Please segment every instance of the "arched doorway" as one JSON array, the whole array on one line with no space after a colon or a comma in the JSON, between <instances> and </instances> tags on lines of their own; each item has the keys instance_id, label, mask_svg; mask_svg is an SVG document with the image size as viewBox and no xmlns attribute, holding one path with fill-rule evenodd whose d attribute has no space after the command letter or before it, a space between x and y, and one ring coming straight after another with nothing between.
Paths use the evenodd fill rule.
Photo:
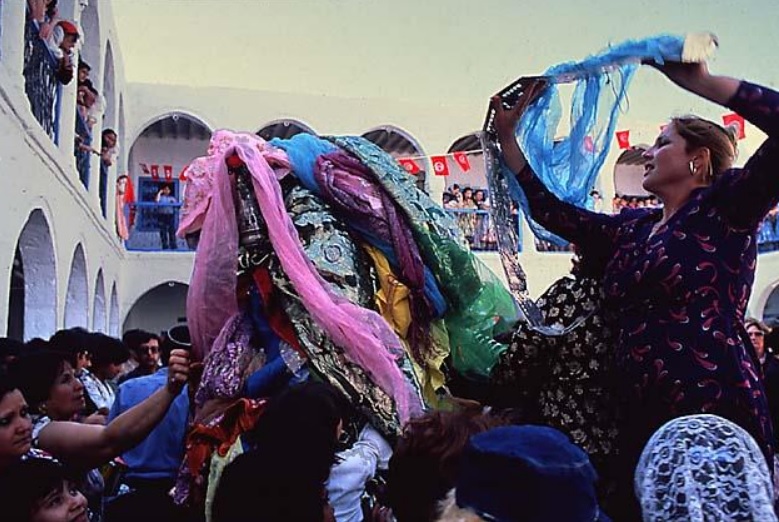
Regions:
<instances>
[{"instance_id":1,"label":"arched doorway","mask_svg":"<svg viewBox=\"0 0 779 522\"><path fill-rule=\"evenodd\" d=\"M82 245L78 244L75 249L71 265L66 296L64 320L64 327L67 328L79 327L88 328L88 289L86 261Z\"/></svg>"},{"instance_id":2,"label":"arched doorway","mask_svg":"<svg viewBox=\"0 0 779 522\"><path fill-rule=\"evenodd\" d=\"M257 131L257 135L267 141L269 141L274 138L288 139L298 134L304 133L309 134L316 134L312 128L302 122L292 119L282 119L267 124Z\"/></svg>"},{"instance_id":3,"label":"arched doorway","mask_svg":"<svg viewBox=\"0 0 779 522\"><path fill-rule=\"evenodd\" d=\"M644 174L644 167L645 161L642 155L649 147L645 145L637 145L621 153L616 162L614 169L614 179L615 195L622 197L646 197L650 194L644 189L642 185Z\"/></svg>"},{"instance_id":4,"label":"arched doorway","mask_svg":"<svg viewBox=\"0 0 779 522\"><path fill-rule=\"evenodd\" d=\"M402 129L389 125L374 129L363 134L362 137L370 141L395 158L413 158L420 170L415 175L417 187L425 192L428 192L426 172L427 164L427 160L424 152L416 140L408 133Z\"/></svg>"},{"instance_id":5,"label":"arched doorway","mask_svg":"<svg viewBox=\"0 0 779 522\"><path fill-rule=\"evenodd\" d=\"M8 316L6 334L7 337L20 341L24 339L25 285L23 260L19 249L17 245L13 261L9 293Z\"/></svg>"},{"instance_id":6,"label":"arched doorway","mask_svg":"<svg viewBox=\"0 0 779 522\"><path fill-rule=\"evenodd\" d=\"M776 286L771 292L766 302L763 312L763 320L765 323L773 328L779 326L779 286Z\"/></svg>"},{"instance_id":7,"label":"arched doorway","mask_svg":"<svg viewBox=\"0 0 779 522\"><path fill-rule=\"evenodd\" d=\"M129 170L135 189L137 211L135 215L135 223L125 247L131 250L157 251L162 249L160 232L161 224L159 210L155 203L156 195L165 184L171 188L171 195L179 202L183 201L185 183L179 179L179 175L194 158L205 155L211 136L211 131L202 120L182 112L172 112L150 122L131 145L129 156ZM183 240L176 242L176 249L185 250L186 245ZM174 230L179 225L177 212L173 224Z\"/></svg>"},{"instance_id":8,"label":"arched doorway","mask_svg":"<svg viewBox=\"0 0 779 522\"><path fill-rule=\"evenodd\" d=\"M95 331L105 333L106 331L106 310L105 289L102 268L98 272L95 285L95 291L93 307L93 316L92 330Z\"/></svg>"},{"instance_id":9,"label":"arched doorway","mask_svg":"<svg viewBox=\"0 0 779 522\"><path fill-rule=\"evenodd\" d=\"M56 331L57 292L56 262L52 237L48 222L42 210L36 209L31 212L19 236L11 278L11 291L9 297L8 336L26 341L35 337L47 338Z\"/></svg>"},{"instance_id":10,"label":"arched doorway","mask_svg":"<svg viewBox=\"0 0 779 522\"><path fill-rule=\"evenodd\" d=\"M109 335L117 337L120 335L119 326L120 319L119 314L119 305L118 296L116 288L116 282L112 286L110 299L109 320L108 331Z\"/></svg>"},{"instance_id":11,"label":"arched doorway","mask_svg":"<svg viewBox=\"0 0 779 522\"><path fill-rule=\"evenodd\" d=\"M125 319L122 330L124 332L128 330L137 328L156 333L162 332L178 323L186 320L186 299L189 285L173 281L161 284L145 292L131 307Z\"/></svg>"}]
</instances>

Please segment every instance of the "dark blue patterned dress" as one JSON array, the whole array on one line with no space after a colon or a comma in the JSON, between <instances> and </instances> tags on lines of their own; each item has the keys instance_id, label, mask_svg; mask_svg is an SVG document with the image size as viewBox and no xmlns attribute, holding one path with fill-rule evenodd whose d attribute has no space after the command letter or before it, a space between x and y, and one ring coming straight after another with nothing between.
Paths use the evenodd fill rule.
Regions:
<instances>
[{"instance_id":1,"label":"dark blue patterned dress","mask_svg":"<svg viewBox=\"0 0 779 522\"><path fill-rule=\"evenodd\" d=\"M694 413L711 413L730 419L745 428L756 439L770 463L773 456L772 426L757 364L743 322L756 267L756 232L761 220L779 199L779 93L743 81L728 106L767 133L769 138L742 169L732 169L720 175L712 186L695 190L686 204L652 236L651 229L662 217L661 209L629 209L616 216L593 213L562 202L549 192L528 167L517 176L528 197L533 218L549 230L580 246L582 255L602 269L607 311L614 319L618 334L615 362L620 410L621 455L632 468L643 446L654 431L671 418Z\"/></svg>"}]
</instances>

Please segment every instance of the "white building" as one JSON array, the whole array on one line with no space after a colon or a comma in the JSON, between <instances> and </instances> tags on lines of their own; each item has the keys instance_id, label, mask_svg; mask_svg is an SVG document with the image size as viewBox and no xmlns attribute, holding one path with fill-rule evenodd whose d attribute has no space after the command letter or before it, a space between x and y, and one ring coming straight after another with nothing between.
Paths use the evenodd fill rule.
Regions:
<instances>
[{"instance_id":1,"label":"white building","mask_svg":"<svg viewBox=\"0 0 779 522\"><path fill-rule=\"evenodd\" d=\"M132 250L150 245L155 233L133 237L127 247L117 236L115 224L115 179L120 173L130 174L137 191L150 184L142 165L158 165L163 179L167 170L176 184L180 170L193 158L204 154L212 130L221 127L260 133L263 137L288 136L298 131L364 135L397 156L416 157L424 171L432 172L427 155L474 148L474 121L480 121L485 107L462 107L443 103L433 106L384 99L346 98L218 88L203 89L126 83L110 1L59 0L59 16L79 22L84 35L80 57L91 66L90 79L105 99L105 110L92 129L93 146L98 148L101 131L110 127L118 133L119 154L101 185L99 156L86 154L90 175L85 177L86 166L81 163L81 176L74 152L76 133L76 79L64 87L50 82L53 70L26 15L26 1L5 0L0 7L0 209L0 334L21 338L45 337L62 327L82 326L116 335L133 326L159 332L184 317L185 296L194 256L182 243L180 251ZM571 267L569 254L536 252L530 231L524 230L521 258L534 296ZM750 312L761 317L779 280L779 253L761 254ZM441 198L445 178L430 175L423 182L435 199ZM599 182L606 201L615 193L610 175ZM496 254L480 254L496 273L503 276ZM472 176L477 177L484 171L478 155L472 156Z\"/></svg>"}]
</instances>

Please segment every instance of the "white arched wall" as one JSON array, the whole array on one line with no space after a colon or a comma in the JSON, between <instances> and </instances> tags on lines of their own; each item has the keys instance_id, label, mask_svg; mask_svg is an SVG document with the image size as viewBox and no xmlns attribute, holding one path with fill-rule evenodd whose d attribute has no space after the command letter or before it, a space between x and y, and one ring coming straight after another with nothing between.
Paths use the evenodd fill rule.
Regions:
<instances>
[{"instance_id":1,"label":"white arched wall","mask_svg":"<svg viewBox=\"0 0 779 522\"><path fill-rule=\"evenodd\" d=\"M268 122L261 126L256 133L259 134L263 130L274 125L281 124L292 125L296 126L301 129L305 132L309 134L317 135L317 133L311 126L299 119L295 118L279 118Z\"/></svg>"},{"instance_id":2,"label":"white arched wall","mask_svg":"<svg viewBox=\"0 0 779 522\"><path fill-rule=\"evenodd\" d=\"M132 136L128 136L128 142L131 150L135 143L144 131L153 124L175 115L188 118L206 127L213 134L215 127L195 111L184 108L176 108L167 110L147 119L143 124L138 127L132 132Z\"/></svg>"},{"instance_id":3,"label":"white arched wall","mask_svg":"<svg viewBox=\"0 0 779 522\"><path fill-rule=\"evenodd\" d=\"M140 329L159 334L166 331L186 318L186 302L188 287L185 283L174 281L167 281L156 286L141 295L129 309L122 327L123 332L132 329Z\"/></svg>"},{"instance_id":4,"label":"white arched wall","mask_svg":"<svg viewBox=\"0 0 779 522\"><path fill-rule=\"evenodd\" d=\"M17 245L21 255L24 268L24 341L37 337L47 338L55 332L57 325L57 275L55 249L49 222L42 209L36 209L31 212L20 233Z\"/></svg>"},{"instance_id":5,"label":"white arched wall","mask_svg":"<svg viewBox=\"0 0 779 522\"><path fill-rule=\"evenodd\" d=\"M418 162L422 164L422 169L425 173L424 185L429 195L436 194L440 201L440 196L443 192L445 187L443 180L432 179L441 177L439 176L434 176L432 172L431 166L426 153L419 140L413 135L404 129L394 125L381 125L369 129L362 133L362 137L372 132L382 130L395 133L401 136L411 143L416 150L418 155L425 159Z\"/></svg>"},{"instance_id":6,"label":"white arched wall","mask_svg":"<svg viewBox=\"0 0 779 522\"><path fill-rule=\"evenodd\" d=\"M95 291L93 303L92 326L92 330L95 331L105 333L107 332L106 315L106 310L105 287L103 273L102 269L99 269L97 275L95 286Z\"/></svg>"},{"instance_id":7,"label":"white arched wall","mask_svg":"<svg viewBox=\"0 0 779 522\"><path fill-rule=\"evenodd\" d=\"M109 310L108 329L108 334L117 338L120 334L120 320L119 301L116 287L116 283L114 283L111 290Z\"/></svg>"},{"instance_id":8,"label":"white arched wall","mask_svg":"<svg viewBox=\"0 0 779 522\"><path fill-rule=\"evenodd\" d=\"M748 315L762 319L767 304L772 291L779 287L779 252L759 253L757 264L751 298L748 307Z\"/></svg>"},{"instance_id":9,"label":"white arched wall","mask_svg":"<svg viewBox=\"0 0 779 522\"><path fill-rule=\"evenodd\" d=\"M113 54L111 42L109 40L106 44L106 49L103 67L102 84L102 88L101 93L105 100L105 110L103 118L103 128L115 128L116 118L116 111L115 74Z\"/></svg>"},{"instance_id":10,"label":"white arched wall","mask_svg":"<svg viewBox=\"0 0 779 522\"><path fill-rule=\"evenodd\" d=\"M89 64L91 68L91 77L93 84L98 85L96 80L100 78L101 70L101 30L99 21L98 6L98 2L89 2L81 13L80 22L84 36L80 51L81 58Z\"/></svg>"},{"instance_id":11,"label":"white arched wall","mask_svg":"<svg viewBox=\"0 0 779 522\"><path fill-rule=\"evenodd\" d=\"M82 244L78 243L75 249L70 267L70 274L68 280L64 316L64 328L68 328L79 327L88 328L89 291L88 287L86 258L84 252Z\"/></svg>"}]
</instances>

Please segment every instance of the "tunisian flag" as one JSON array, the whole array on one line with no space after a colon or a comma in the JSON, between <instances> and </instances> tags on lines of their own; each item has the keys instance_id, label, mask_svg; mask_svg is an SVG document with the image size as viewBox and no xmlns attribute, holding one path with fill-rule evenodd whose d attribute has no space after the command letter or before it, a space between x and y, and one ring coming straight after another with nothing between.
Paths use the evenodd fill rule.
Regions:
<instances>
[{"instance_id":1,"label":"tunisian flag","mask_svg":"<svg viewBox=\"0 0 779 522\"><path fill-rule=\"evenodd\" d=\"M629 149L630 147L629 130L625 130L621 131L617 131L616 136L618 143L619 149Z\"/></svg>"},{"instance_id":2,"label":"tunisian flag","mask_svg":"<svg viewBox=\"0 0 779 522\"><path fill-rule=\"evenodd\" d=\"M151 176L153 180L158 180L159 178L159 165L155 164L151 164Z\"/></svg>"},{"instance_id":3,"label":"tunisian flag","mask_svg":"<svg viewBox=\"0 0 779 522\"><path fill-rule=\"evenodd\" d=\"M735 113L731 113L722 116L723 123L727 127L736 127L736 136L738 140L745 139L745 121L743 117Z\"/></svg>"},{"instance_id":4,"label":"tunisian flag","mask_svg":"<svg viewBox=\"0 0 779 522\"><path fill-rule=\"evenodd\" d=\"M453 156L455 160L458 164L463 172L468 172L471 168L470 162L468 157L465 152L455 152Z\"/></svg>"},{"instance_id":5,"label":"tunisian flag","mask_svg":"<svg viewBox=\"0 0 779 522\"><path fill-rule=\"evenodd\" d=\"M432 156L431 161L435 175L444 176L449 176L449 171L446 156Z\"/></svg>"},{"instance_id":6,"label":"tunisian flag","mask_svg":"<svg viewBox=\"0 0 779 522\"><path fill-rule=\"evenodd\" d=\"M406 158L401 158L397 160L407 173L414 175L420 172L420 169L416 162L412 159Z\"/></svg>"},{"instance_id":7,"label":"tunisian flag","mask_svg":"<svg viewBox=\"0 0 779 522\"><path fill-rule=\"evenodd\" d=\"M165 176L166 181L171 181L172 179L173 168L172 165L163 165L164 176Z\"/></svg>"}]
</instances>

